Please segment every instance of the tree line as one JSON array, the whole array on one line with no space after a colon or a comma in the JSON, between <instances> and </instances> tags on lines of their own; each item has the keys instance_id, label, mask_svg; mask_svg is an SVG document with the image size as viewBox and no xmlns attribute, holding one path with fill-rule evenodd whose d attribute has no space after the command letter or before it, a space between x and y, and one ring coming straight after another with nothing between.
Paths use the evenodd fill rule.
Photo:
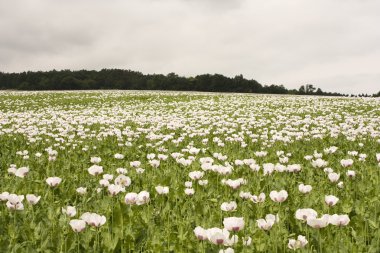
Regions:
<instances>
[{"instance_id":1,"label":"tree line","mask_svg":"<svg viewBox=\"0 0 380 253\"><path fill-rule=\"evenodd\" d=\"M5 90L13 89L16 90L87 90L110 89L133 90L165 90L188 91L227 92L256 93L281 94L315 95L334 96L348 96L347 94L324 92L320 88L316 89L312 84L303 85L298 89L288 89L281 85L263 85L255 80L243 78L243 75L238 75L232 78L219 74L204 74L193 77L185 77L172 73L166 75L160 74L144 74L140 72L130 70L114 69L103 69L99 71L91 70L85 70L71 71L73 70L32 71L17 73L8 73L0 72L0 89Z\"/></svg>"}]
</instances>

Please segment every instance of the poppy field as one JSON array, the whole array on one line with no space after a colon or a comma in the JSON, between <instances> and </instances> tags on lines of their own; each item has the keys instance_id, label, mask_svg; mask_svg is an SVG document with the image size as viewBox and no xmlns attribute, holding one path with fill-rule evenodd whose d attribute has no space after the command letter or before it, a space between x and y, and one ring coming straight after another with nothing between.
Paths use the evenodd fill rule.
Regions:
<instances>
[{"instance_id":1,"label":"poppy field","mask_svg":"<svg viewBox=\"0 0 380 253\"><path fill-rule=\"evenodd\" d=\"M0 252L260 252L380 252L380 99L204 93L187 92L106 91L19 92L0 92Z\"/></svg>"}]
</instances>

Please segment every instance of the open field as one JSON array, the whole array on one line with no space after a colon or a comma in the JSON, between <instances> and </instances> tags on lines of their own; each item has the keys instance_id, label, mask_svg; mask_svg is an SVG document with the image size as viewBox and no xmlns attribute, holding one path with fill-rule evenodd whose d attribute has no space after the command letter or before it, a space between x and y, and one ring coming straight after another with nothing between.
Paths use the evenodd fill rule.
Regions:
<instances>
[{"instance_id":1,"label":"open field","mask_svg":"<svg viewBox=\"0 0 380 253\"><path fill-rule=\"evenodd\" d=\"M293 248L300 252L380 252L380 100L291 96L164 92L85 91L79 92L0 92L0 252L241 252L291 252Z\"/></svg>"}]
</instances>

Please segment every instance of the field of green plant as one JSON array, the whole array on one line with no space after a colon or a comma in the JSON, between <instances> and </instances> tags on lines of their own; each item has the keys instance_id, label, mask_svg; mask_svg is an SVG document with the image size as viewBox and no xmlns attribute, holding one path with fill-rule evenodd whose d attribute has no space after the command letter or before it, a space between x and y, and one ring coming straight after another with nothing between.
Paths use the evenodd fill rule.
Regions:
<instances>
[{"instance_id":1,"label":"field of green plant","mask_svg":"<svg viewBox=\"0 0 380 253\"><path fill-rule=\"evenodd\" d=\"M235 94L119 91L82 91L78 92L0 92L0 252L294 252L380 252L380 100L367 99Z\"/></svg>"}]
</instances>

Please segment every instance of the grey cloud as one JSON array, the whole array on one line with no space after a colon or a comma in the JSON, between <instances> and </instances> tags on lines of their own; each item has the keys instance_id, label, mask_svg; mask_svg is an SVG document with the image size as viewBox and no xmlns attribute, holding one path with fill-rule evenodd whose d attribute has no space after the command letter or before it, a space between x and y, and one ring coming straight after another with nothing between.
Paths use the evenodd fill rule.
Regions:
<instances>
[{"instance_id":1,"label":"grey cloud","mask_svg":"<svg viewBox=\"0 0 380 253\"><path fill-rule=\"evenodd\" d=\"M297 0L287 1L269 0L265 1L253 0L134 0L126 1L84 0L74 1L42 0L10 1L0 0L0 70L9 71L40 70L69 68L74 69L128 68L150 73L167 73L172 71L185 75L194 75L204 73L220 73L231 76L242 73L248 78L253 78L265 84L278 83L294 89L305 83L312 83L325 90L348 91L358 93L364 92L373 93L379 89L379 70L375 67L380 65L380 31L376 26L380 21L377 11L380 7L380 1L338 0Z\"/></svg>"}]
</instances>

